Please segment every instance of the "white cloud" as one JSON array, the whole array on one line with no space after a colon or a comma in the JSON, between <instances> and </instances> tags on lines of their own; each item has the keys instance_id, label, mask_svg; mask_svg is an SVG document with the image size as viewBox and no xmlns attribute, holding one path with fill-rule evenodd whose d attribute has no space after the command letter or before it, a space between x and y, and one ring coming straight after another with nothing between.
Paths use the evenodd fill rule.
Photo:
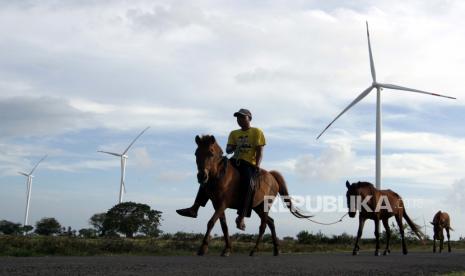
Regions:
<instances>
[{"instance_id":1,"label":"white cloud","mask_svg":"<svg viewBox=\"0 0 465 276\"><path fill-rule=\"evenodd\" d=\"M68 132L72 132L78 129L86 128L88 123L92 119L90 114L78 111L70 106L67 101L61 98L43 97L16 97L12 98L0 99L0 123L2 126L0 129L0 134L3 138L11 136L20 136L24 137L37 136L50 136Z\"/></svg>"},{"instance_id":2,"label":"white cloud","mask_svg":"<svg viewBox=\"0 0 465 276\"><path fill-rule=\"evenodd\" d=\"M465 139L457 137L448 136L443 134L430 133L426 132L387 131L386 131L382 133L383 147L387 150L404 151L418 151L428 153L448 153L465 154ZM373 130L373 133L361 134L358 144L366 143L374 143L375 139L375 134Z\"/></svg>"},{"instance_id":3,"label":"white cloud","mask_svg":"<svg viewBox=\"0 0 465 276\"><path fill-rule=\"evenodd\" d=\"M85 161L69 162L64 163L62 162L50 162L44 165L45 168L51 170L56 171L73 172L77 172L85 170L105 170L111 168L120 167L120 163L115 160L83 160Z\"/></svg>"},{"instance_id":4,"label":"white cloud","mask_svg":"<svg viewBox=\"0 0 465 276\"><path fill-rule=\"evenodd\" d=\"M33 167L41 158L47 154L50 160L50 156L62 155L65 153L60 149L52 148L47 146L41 145L15 144L11 143L0 143L0 176L14 176L18 175L18 171L30 171ZM46 160L40 164L42 169L47 168L49 160Z\"/></svg>"},{"instance_id":5,"label":"white cloud","mask_svg":"<svg viewBox=\"0 0 465 276\"><path fill-rule=\"evenodd\" d=\"M450 208L457 211L462 211L465 207L465 179L463 178L454 182L447 192L445 194L445 198L443 198L443 202Z\"/></svg>"},{"instance_id":6,"label":"white cloud","mask_svg":"<svg viewBox=\"0 0 465 276\"><path fill-rule=\"evenodd\" d=\"M393 184L400 181L416 187L421 186L430 189L441 189L448 188L452 182L462 177L462 166L465 162L465 139L429 133L401 132L388 132L383 133L382 176L388 183ZM306 154L295 158L272 162L272 166L295 173L299 176L310 180L329 181L345 178L360 177L356 180L365 180L374 179L375 171L375 148L374 134L361 133L360 135L350 135L344 132L337 132L337 134L330 134L322 146L320 154Z\"/></svg>"},{"instance_id":7,"label":"white cloud","mask_svg":"<svg viewBox=\"0 0 465 276\"><path fill-rule=\"evenodd\" d=\"M189 171L177 171L167 170L169 171L164 171L160 173L160 174L157 178L157 182L160 182L161 184L174 183L180 183L190 179L195 179L194 177L194 173Z\"/></svg>"},{"instance_id":8,"label":"white cloud","mask_svg":"<svg viewBox=\"0 0 465 276\"><path fill-rule=\"evenodd\" d=\"M137 147L133 149L131 156L131 161L133 161L135 166L142 169L146 169L152 167L153 163L154 163L147 150L147 148L143 147Z\"/></svg>"},{"instance_id":9,"label":"white cloud","mask_svg":"<svg viewBox=\"0 0 465 276\"><path fill-rule=\"evenodd\" d=\"M337 144L329 144L328 146L319 156L307 155L299 157L295 162L295 172L299 175L305 178L324 180L327 181L336 180L342 177L345 177L356 168L356 164L353 164L357 161L356 156L350 145L350 144L339 143Z\"/></svg>"}]
</instances>

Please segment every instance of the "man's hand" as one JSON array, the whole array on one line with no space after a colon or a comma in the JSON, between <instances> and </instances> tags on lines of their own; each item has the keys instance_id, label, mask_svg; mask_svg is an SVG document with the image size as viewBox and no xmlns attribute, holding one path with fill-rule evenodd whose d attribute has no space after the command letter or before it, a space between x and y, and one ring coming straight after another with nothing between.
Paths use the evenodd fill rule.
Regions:
<instances>
[{"instance_id":1,"label":"man's hand","mask_svg":"<svg viewBox=\"0 0 465 276\"><path fill-rule=\"evenodd\" d=\"M228 144L226 148L226 153L229 154L234 153L234 152L236 149L236 145Z\"/></svg>"}]
</instances>

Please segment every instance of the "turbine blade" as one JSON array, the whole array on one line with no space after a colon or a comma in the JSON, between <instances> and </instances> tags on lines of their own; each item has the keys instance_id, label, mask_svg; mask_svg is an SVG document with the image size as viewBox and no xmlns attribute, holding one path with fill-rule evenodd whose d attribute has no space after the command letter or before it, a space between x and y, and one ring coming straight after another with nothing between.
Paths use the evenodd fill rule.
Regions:
<instances>
[{"instance_id":1,"label":"turbine blade","mask_svg":"<svg viewBox=\"0 0 465 276\"><path fill-rule=\"evenodd\" d=\"M378 85L383 88L384 88L407 91L412 92L424 94L441 97L452 99L457 99L454 97L448 96L430 92L414 89L400 86L391 84L383 84L379 83Z\"/></svg>"},{"instance_id":2,"label":"turbine blade","mask_svg":"<svg viewBox=\"0 0 465 276\"><path fill-rule=\"evenodd\" d=\"M317 139L319 139L326 130L341 116L348 110L353 106L356 104L366 96L367 96L374 87L372 86L371 86L366 89L354 100L340 113L338 114L334 120L329 123L323 131L318 135Z\"/></svg>"},{"instance_id":3,"label":"turbine blade","mask_svg":"<svg viewBox=\"0 0 465 276\"><path fill-rule=\"evenodd\" d=\"M123 153L123 155L127 153L130 148L135 142L144 132L150 128L151 127L148 127L146 128L133 140L125 150Z\"/></svg>"},{"instance_id":4,"label":"turbine blade","mask_svg":"<svg viewBox=\"0 0 465 276\"><path fill-rule=\"evenodd\" d=\"M18 172L18 173L27 177L30 176L26 173L22 172Z\"/></svg>"},{"instance_id":5,"label":"turbine blade","mask_svg":"<svg viewBox=\"0 0 465 276\"><path fill-rule=\"evenodd\" d=\"M369 54L370 62L370 66L372 78L373 82L376 82L376 75L374 63L371 46L370 39L368 24L367 20L366 23L367 32L368 44Z\"/></svg>"},{"instance_id":6,"label":"turbine blade","mask_svg":"<svg viewBox=\"0 0 465 276\"><path fill-rule=\"evenodd\" d=\"M29 175L33 175L32 174L37 167L43 160L47 158L48 155L45 155L43 158L38 161L29 174Z\"/></svg>"},{"instance_id":7,"label":"turbine blade","mask_svg":"<svg viewBox=\"0 0 465 276\"><path fill-rule=\"evenodd\" d=\"M120 157L123 155L121 154L116 153L105 151L96 151L99 152L104 153Z\"/></svg>"}]
</instances>

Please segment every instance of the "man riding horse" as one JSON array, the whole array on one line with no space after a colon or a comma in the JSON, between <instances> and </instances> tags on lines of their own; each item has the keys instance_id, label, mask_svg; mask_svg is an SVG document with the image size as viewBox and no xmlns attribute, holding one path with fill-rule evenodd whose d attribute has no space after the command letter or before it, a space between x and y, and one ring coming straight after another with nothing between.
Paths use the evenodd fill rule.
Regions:
<instances>
[{"instance_id":1,"label":"man riding horse","mask_svg":"<svg viewBox=\"0 0 465 276\"><path fill-rule=\"evenodd\" d=\"M251 212L250 207L254 186L254 177L259 171L263 153L263 148L266 143L263 131L258 128L251 127L252 113L246 109L241 109L233 114L237 118L237 122L240 128L231 132L228 139L226 150L228 154L235 153L231 159L232 163L240 173L243 186L244 200L242 207L238 208L236 222L237 229L245 230L244 217L250 217ZM194 203L191 207L183 209L176 210L177 213L183 216L196 218L198 210L200 206L204 207L209 199L205 191L203 186L200 186ZM198 173L197 178L201 177ZM201 183L201 179L197 180Z\"/></svg>"}]
</instances>

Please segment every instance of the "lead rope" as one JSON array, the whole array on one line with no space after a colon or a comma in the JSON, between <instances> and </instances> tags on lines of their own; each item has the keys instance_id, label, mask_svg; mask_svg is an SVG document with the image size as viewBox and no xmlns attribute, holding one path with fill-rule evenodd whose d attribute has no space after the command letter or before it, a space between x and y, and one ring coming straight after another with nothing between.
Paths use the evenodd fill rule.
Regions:
<instances>
[{"instance_id":1,"label":"lead rope","mask_svg":"<svg viewBox=\"0 0 465 276\"><path fill-rule=\"evenodd\" d=\"M307 218L308 220L314 223L322 225L333 225L343 221L343 218L347 216L349 214L347 213L345 214L338 220L334 222L329 223L325 223L319 222L309 218Z\"/></svg>"}]
</instances>

